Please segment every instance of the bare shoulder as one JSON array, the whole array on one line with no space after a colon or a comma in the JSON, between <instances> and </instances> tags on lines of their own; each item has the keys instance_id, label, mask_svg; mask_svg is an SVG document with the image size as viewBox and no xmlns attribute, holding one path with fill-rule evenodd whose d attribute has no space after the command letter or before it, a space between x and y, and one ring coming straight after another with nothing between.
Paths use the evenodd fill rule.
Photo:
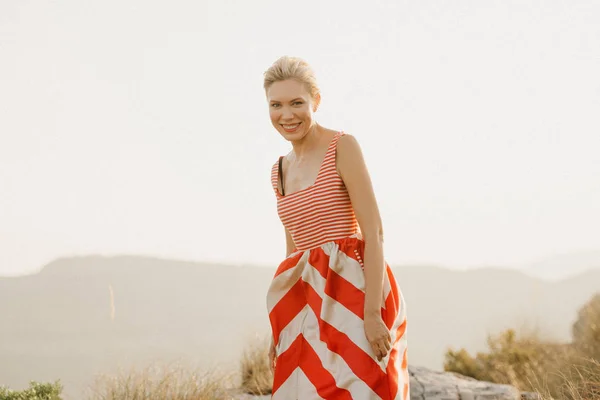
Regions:
<instances>
[{"instance_id":1,"label":"bare shoulder","mask_svg":"<svg viewBox=\"0 0 600 400\"><path fill-rule=\"evenodd\" d=\"M360 151L360 146L355 136L345 133L339 138L337 148L338 152L343 153L356 151Z\"/></svg>"},{"instance_id":2,"label":"bare shoulder","mask_svg":"<svg viewBox=\"0 0 600 400\"><path fill-rule=\"evenodd\" d=\"M327 128L323 128L323 137L325 138L323 141L323 142L326 148L337 133L339 133L339 131Z\"/></svg>"},{"instance_id":3,"label":"bare shoulder","mask_svg":"<svg viewBox=\"0 0 600 400\"><path fill-rule=\"evenodd\" d=\"M336 155L336 168L339 175L343 177L361 170L364 166L364 161L361 148L356 137L350 134L343 134L338 141Z\"/></svg>"}]
</instances>

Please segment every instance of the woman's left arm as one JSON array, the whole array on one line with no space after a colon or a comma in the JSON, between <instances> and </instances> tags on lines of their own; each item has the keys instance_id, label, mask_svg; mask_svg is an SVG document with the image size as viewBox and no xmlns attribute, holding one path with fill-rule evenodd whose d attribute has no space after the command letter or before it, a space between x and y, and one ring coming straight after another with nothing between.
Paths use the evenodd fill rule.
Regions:
<instances>
[{"instance_id":1,"label":"woman's left arm","mask_svg":"<svg viewBox=\"0 0 600 400\"><path fill-rule=\"evenodd\" d=\"M375 314L380 315L383 285L384 260L383 251L383 232L382 223L371 180L358 142L352 135L346 134L339 139L337 150L337 157L336 161L338 172L342 178L349 194L356 217L359 224L365 245L364 264L366 285L365 314Z\"/></svg>"},{"instance_id":2,"label":"woman's left arm","mask_svg":"<svg viewBox=\"0 0 600 400\"><path fill-rule=\"evenodd\" d=\"M365 243L364 258L365 293L364 319L368 337L378 358L385 356L390 347L391 336L381 317L385 264L383 252L383 227L371 180L358 142L352 135L346 134L339 139L337 147L337 169L345 184Z\"/></svg>"}]
</instances>

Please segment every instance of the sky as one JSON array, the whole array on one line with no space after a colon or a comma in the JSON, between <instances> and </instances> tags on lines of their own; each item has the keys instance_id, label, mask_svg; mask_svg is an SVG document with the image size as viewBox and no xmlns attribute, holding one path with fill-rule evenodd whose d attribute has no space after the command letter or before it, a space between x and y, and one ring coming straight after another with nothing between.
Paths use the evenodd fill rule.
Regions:
<instances>
[{"instance_id":1,"label":"sky","mask_svg":"<svg viewBox=\"0 0 600 400\"><path fill-rule=\"evenodd\" d=\"M386 260L392 265L425 264L460 269L491 266L518 268L554 254L600 249L600 1L511 1L312 1L294 2L109 0L98 2L1 1L0 7L0 276L33 273L55 258L92 254L111 255L132 254L221 263L275 267L285 257L285 239L270 181L271 165L292 147L271 126L262 84L263 72L281 55L301 56L313 66L322 91L322 104L315 117L321 125L354 135L362 147L384 223Z\"/></svg>"}]
</instances>

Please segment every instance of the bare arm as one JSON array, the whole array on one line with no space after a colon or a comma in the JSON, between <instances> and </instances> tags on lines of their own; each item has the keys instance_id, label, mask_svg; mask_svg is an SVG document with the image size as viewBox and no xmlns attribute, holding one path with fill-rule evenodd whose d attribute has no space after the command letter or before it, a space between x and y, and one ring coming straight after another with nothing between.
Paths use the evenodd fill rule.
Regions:
<instances>
[{"instance_id":1,"label":"bare arm","mask_svg":"<svg viewBox=\"0 0 600 400\"><path fill-rule=\"evenodd\" d=\"M351 202L365 242L364 266L365 276L365 318L374 315L379 316L382 305L383 282L385 265L383 251L383 232L382 223L372 184L359 144L352 135L346 134L338 141L337 160L337 169L345 184L351 199Z\"/></svg>"}]
</instances>

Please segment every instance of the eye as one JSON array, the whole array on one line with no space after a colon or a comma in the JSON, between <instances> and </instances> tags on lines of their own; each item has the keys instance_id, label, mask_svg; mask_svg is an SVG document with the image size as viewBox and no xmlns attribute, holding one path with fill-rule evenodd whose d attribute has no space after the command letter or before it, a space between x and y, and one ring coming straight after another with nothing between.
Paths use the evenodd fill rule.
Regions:
<instances>
[{"instance_id":1,"label":"eye","mask_svg":"<svg viewBox=\"0 0 600 400\"><path fill-rule=\"evenodd\" d=\"M292 104L303 104L301 101L297 101Z\"/></svg>"},{"instance_id":2,"label":"eye","mask_svg":"<svg viewBox=\"0 0 600 400\"><path fill-rule=\"evenodd\" d=\"M275 107L279 105L280 104L278 104L275 103L270 106Z\"/></svg>"}]
</instances>

